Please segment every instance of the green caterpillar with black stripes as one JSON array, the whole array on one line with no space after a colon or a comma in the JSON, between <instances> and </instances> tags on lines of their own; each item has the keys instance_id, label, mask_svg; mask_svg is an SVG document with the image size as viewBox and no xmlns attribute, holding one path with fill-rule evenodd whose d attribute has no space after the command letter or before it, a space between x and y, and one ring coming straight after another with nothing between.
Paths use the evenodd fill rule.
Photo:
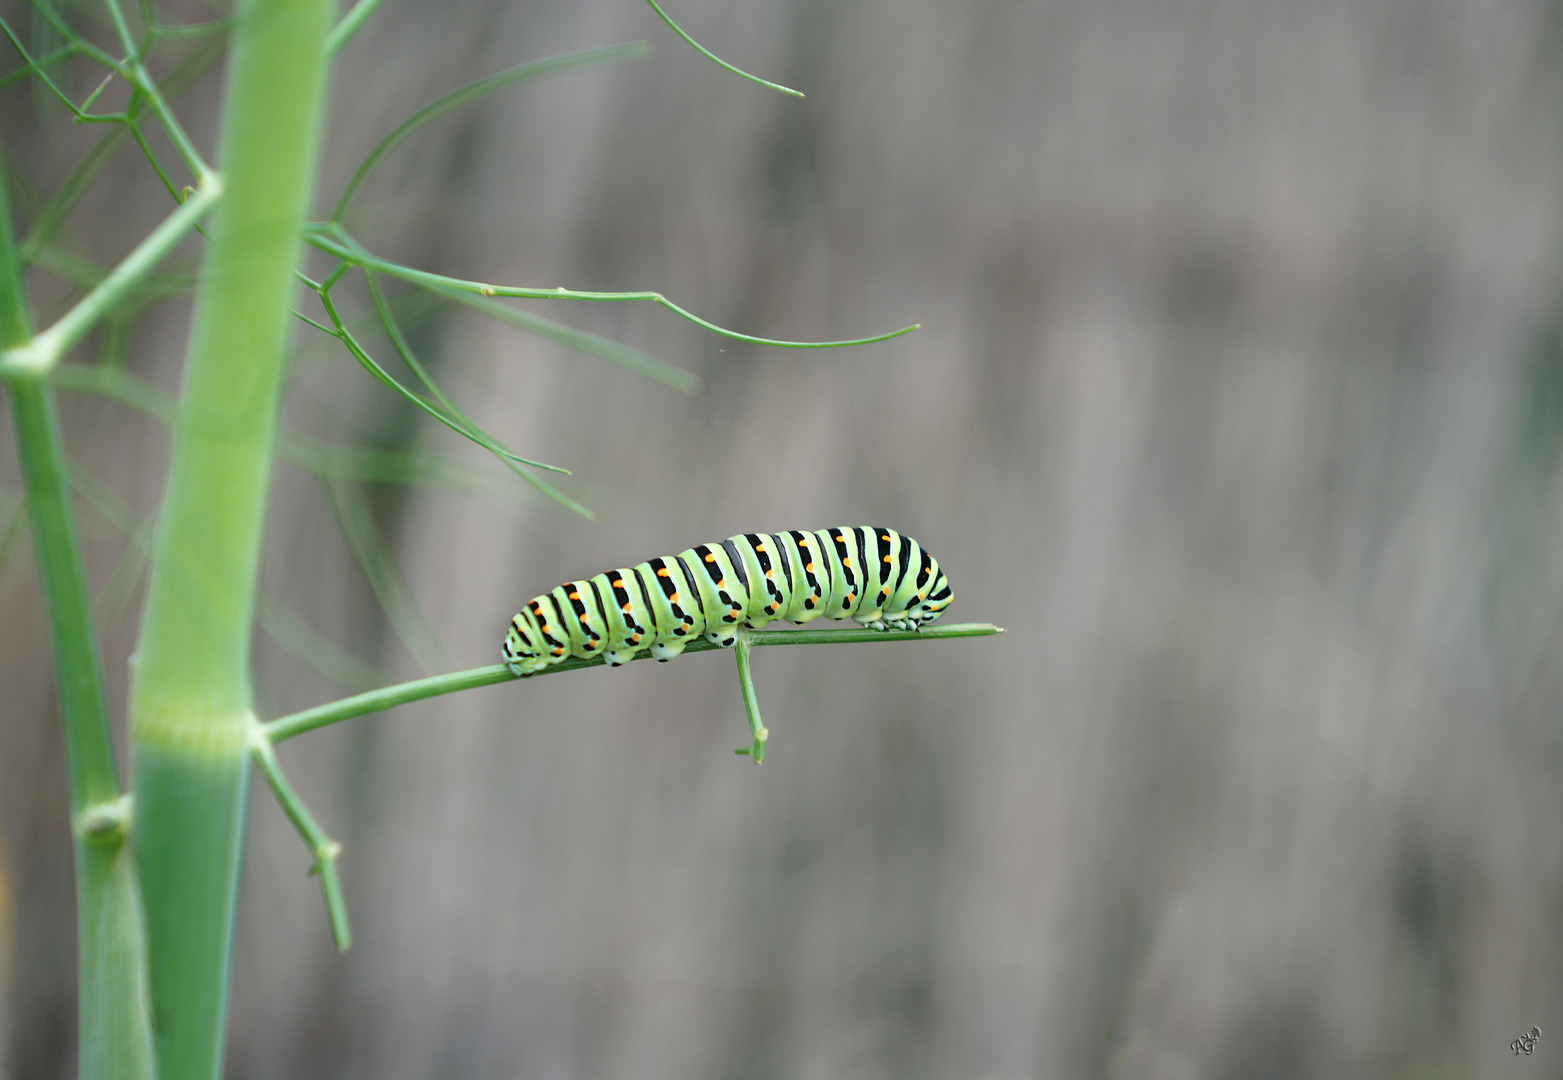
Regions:
<instances>
[{"instance_id":1,"label":"green caterpillar with black stripes","mask_svg":"<svg viewBox=\"0 0 1563 1080\"><path fill-rule=\"evenodd\" d=\"M913 539L886 528L840 527L811 532L791 531L768 534L744 534L560 586L531 600L513 619L502 648L503 661L518 676L534 674L567 659L603 656L609 666L621 666L645 649L659 661L671 660L701 634L717 646L732 647L742 626L755 630L779 618L801 625L822 615L834 620L850 618L873 630L914 630L937 619L953 599L949 584L937 561Z\"/></svg>"}]
</instances>

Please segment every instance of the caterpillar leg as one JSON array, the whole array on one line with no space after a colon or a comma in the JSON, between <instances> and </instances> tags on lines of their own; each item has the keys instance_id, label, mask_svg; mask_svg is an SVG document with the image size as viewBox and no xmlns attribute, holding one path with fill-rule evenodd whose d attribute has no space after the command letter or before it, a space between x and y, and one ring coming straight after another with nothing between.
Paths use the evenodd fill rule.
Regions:
<instances>
[{"instance_id":1,"label":"caterpillar leg","mask_svg":"<svg viewBox=\"0 0 1563 1080\"><path fill-rule=\"evenodd\" d=\"M506 656L503 661L513 674L523 677L545 670L555 661L547 657L540 657L526 658Z\"/></svg>"},{"instance_id":2,"label":"caterpillar leg","mask_svg":"<svg viewBox=\"0 0 1563 1080\"><path fill-rule=\"evenodd\" d=\"M633 660L639 649L627 647L622 649L609 647L603 653L607 665L611 667L621 666Z\"/></svg>"},{"instance_id":3,"label":"caterpillar leg","mask_svg":"<svg viewBox=\"0 0 1563 1080\"><path fill-rule=\"evenodd\" d=\"M662 662L666 662L681 655L688 642L681 638L666 642L657 642L651 645L649 651L651 656Z\"/></svg>"},{"instance_id":4,"label":"caterpillar leg","mask_svg":"<svg viewBox=\"0 0 1563 1080\"><path fill-rule=\"evenodd\" d=\"M722 648L730 648L734 646L737 636L737 628L733 626L724 626L720 627L708 627L704 636L711 642Z\"/></svg>"},{"instance_id":5,"label":"caterpillar leg","mask_svg":"<svg viewBox=\"0 0 1563 1080\"><path fill-rule=\"evenodd\" d=\"M900 612L888 611L877 613L869 613L873 618L854 617L867 628L882 631L896 630L913 631L920 629L924 622L937 618L937 614L923 615L917 607Z\"/></svg>"}]
</instances>

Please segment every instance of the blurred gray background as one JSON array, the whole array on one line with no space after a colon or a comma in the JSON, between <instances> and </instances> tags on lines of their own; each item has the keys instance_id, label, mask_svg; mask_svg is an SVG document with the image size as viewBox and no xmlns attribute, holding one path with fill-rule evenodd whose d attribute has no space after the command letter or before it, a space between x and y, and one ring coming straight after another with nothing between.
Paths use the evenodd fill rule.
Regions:
<instances>
[{"instance_id":1,"label":"blurred gray background","mask_svg":"<svg viewBox=\"0 0 1563 1080\"><path fill-rule=\"evenodd\" d=\"M386 130L435 95L525 59L637 37L656 41L650 61L522 87L448 117L397 151L362 194L354 228L374 250L428 269L501 283L661 291L716 322L763 336L834 339L923 322L920 333L858 350L797 352L726 342L651 306L532 305L700 372L705 391L691 398L460 310L435 311L412 335L449 390L517 450L572 467L568 489L599 513L588 523L503 484L494 496L318 480L279 465L264 580L313 631L392 678L495 662L505 622L523 600L564 580L742 531L880 522L917 536L947 567L957 598L946 619L1006 625L999 639L757 652L756 677L772 739L763 769L732 755L746 735L732 660L717 654L495 687L360 719L285 745L283 764L336 838L358 940L334 954L307 855L264 788L257 790L235 961L229 1076L258 1078L1248 1078L1556 1076L1563 1060L1563 468L1563 8L1538 0L895 0L671 0L671 14L725 59L808 92L801 103L736 79L684 48L638 0L387 2L337 70L321 205ZM30 550L23 542L0 580L0 943L3 1061L17 1080L72 1075L74 935L63 765ZM482 457L301 332L288 425L330 441ZM77 460L144 516L159 497L163 431L114 403L72 397L65 414ZM108 261L163 214L167 198L128 155L70 223L74 243ZM47 190L88 144L49 107L13 90L1 127L13 168ZM269 716L342 692L266 634L256 658ZM133 333L132 370L175 387L187 309L170 301ZM139 593L104 618L105 663L121 715ZM338 524L373 521L402 580L370 586ZM125 542L83 508L95 581L109 580ZM219 81L214 72L180 106L209 146ZM1507 1044L1536 1024L1545 1033L1531 1058ZM18 491L8 429L0 459L6 492Z\"/></svg>"}]
</instances>

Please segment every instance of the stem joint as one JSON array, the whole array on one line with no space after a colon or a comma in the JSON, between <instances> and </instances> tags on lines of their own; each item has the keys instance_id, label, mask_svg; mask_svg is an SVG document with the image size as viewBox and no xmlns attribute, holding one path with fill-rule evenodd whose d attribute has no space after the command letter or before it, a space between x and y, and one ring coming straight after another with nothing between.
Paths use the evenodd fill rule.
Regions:
<instances>
[{"instance_id":1,"label":"stem joint","mask_svg":"<svg viewBox=\"0 0 1563 1080\"><path fill-rule=\"evenodd\" d=\"M114 800L89 806L76 816L73 823L76 833L85 840L98 843L121 843L129 830L134 803L132 794L127 793Z\"/></svg>"}]
</instances>

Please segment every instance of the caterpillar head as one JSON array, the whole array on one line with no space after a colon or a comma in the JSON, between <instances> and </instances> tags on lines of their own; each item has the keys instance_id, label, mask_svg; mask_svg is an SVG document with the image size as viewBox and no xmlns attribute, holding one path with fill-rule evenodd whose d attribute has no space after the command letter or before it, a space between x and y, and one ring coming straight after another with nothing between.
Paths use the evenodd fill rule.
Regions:
<instances>
[{"instance_id":1,"label":"caterpillar head","mask_svg":"<svg viewBox=\"0 0 1563 1080\"><path fill-rule=\"evenodd\" d=\"M502 648L502 660L516 675L526 675L534 673L548 666L549 650L534 619L524 612L515 616L507 633Z\"/></svg>"},{"instance_id":2,"label":"caterpillar head","mask_svg":"<svg viewBox=\"0 0 1563 1080\"><path fill-rule=\"evenodd\" d=\"M927 598L911 609L908 614L920 624L930 623L938 619L953 600L953 594L946 576L943 571L936 568Z\"/></svg>"}]
</instances>

